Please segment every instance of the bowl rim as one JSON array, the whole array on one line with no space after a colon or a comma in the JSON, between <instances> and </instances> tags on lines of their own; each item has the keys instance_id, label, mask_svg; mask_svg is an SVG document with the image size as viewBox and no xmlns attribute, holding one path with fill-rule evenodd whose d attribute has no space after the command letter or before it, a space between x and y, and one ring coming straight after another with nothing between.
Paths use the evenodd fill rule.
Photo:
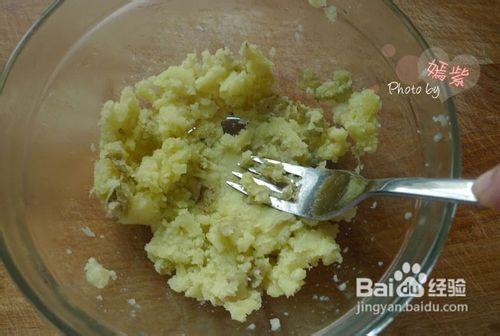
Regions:
<instances>
[{"instance_id":1,"label":"bowl rim","mask_svg":"<svg viewBox=\"0 0 500 336\"><path fill-rule=\"evenodd\" d=\"M444 207L444 209L439 231L432 245L422 263L421 264L422 270L428 277L439 258L441 252L443 248L457 208L457 204L453 203L447 203ZM450 178L461 178L461 156L460 137L456 110L452 98L448 98L444 103L449 115L451 140L451 147ZM430 56L435 56L429 45L413 23L403 11L391 0L382 0L399 18L411 34L424 50L428 50ZM359 335L376 335L386 328L392 322L399 312L386 312L379 315L360 331ZM412 301L413 297L398 297L394 300L393 304L405 305ZM449 94L449 89L445 86L439 87Z\"/></svg>"},{"instance_id":2,"label":"bowl rim","mask_svg":"<svg viewBox=\"0 0 500 336\"><path fill-rule=\"evenodd\" d=\"M4 239L3 233L0 229L0 257L4 265L16 285L42 315L64 334L80 334L69 323L54 313L46 303L37 295L35 291L22 276L17 266L8 252ZM66 0L53 0L48 6L37 18L22 37L7 59L0 73L0 95L1 95L9 74L18 57L37 30L57 9ZM458 205L449 203L444 208L443 214L438 234L422 263L422 271L428 275L435 265L444 246L457 206ZM461 178L461 155L459 131L455 107L451 97L444 102L449 117L451 140L450 178ZM415 26L402 10L391 0L383 0L384 4L394 12L418 43L425 50L430 49L429 45ZM375 318L361 330L359 334L376 335L391 323L398 313L386 311ZM399 297L392 303L404 305L411 301L411 297L405 298ZM109 334L102 328L98 328L100 333Z\"/></svg>"}]
</instances>

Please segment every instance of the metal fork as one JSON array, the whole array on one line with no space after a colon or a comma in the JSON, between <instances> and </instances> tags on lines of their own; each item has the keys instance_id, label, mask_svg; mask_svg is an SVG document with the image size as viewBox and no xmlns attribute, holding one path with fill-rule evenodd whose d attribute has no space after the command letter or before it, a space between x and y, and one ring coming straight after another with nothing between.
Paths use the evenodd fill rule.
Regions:
<instances>
[{"instance_id":1,"label":"metal fork","mask_svg":"<svg viewBox=\"0 0 500 336\"><path fill-rule=\"evenodd\" d=\"M382 195L423 198L458 203L468 203L477 204L477 200L471 189L475 180L465 179L427 178L405 178L367 179L350 171L315 168L309 168L269 159L264 159L253 155L252 160L256 163L261 164L268 163L281 165L286 173L299 177L298 181L293 181L297 189L293 202L279 198L282 188L266 180L257 169L247 167L247 170L254 174L253 179L256 184L266 187L272 192L269 205L276 209L307 218L317 220L326 220L337 217L369 197L375 195ZM248 194L241 184L230 181L225 181L228 185L248 196ZM242 173L233 170L232 174L238 178L242 178Z\"/></svg>"}]
</instances>

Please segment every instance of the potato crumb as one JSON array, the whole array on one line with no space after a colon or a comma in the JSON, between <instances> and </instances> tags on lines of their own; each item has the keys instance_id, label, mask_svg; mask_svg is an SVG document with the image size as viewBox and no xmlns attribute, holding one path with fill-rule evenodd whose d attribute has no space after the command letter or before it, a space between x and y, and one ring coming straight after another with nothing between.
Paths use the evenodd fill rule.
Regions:
<instances>
[{"instance_id":1,"label":"potato crumb","mask_svg":"<svg viewBox=\"0 0 500 336\"><path fill-rule=\"evenodd\" d=\"M335 22L337 18L337 10L336 6L332 5L328 6L329 7L324 8L324 11L326 16L331 22Z\"/></svg>"},{"instance_id":2,"label":"potato crumb","mask_svg":"<svg viewBox=\"0 0 500 336\"><path fill-rule=\"evenodd\" d=\"M276 50L275 47L271 47L273 48L270 48L269 52L269 56L270 58L274 58L276 54Z\"/></svg>"},{"instance_id":3,"label":"potato crumb","mask_svg":"<svg viewBox=\"0 0 500 336\"><path fill-rule=\"evenodd\" d=\"M281 327L280 320L277 318L273 318L268 321L270 321L271 329L274 333L274 331L278 331Z\"/></svg>"},{"instance_id":4,"label":"potato crumb","mask_svg":"<svg viewBox=\"0 0 500 336\"><path fill-rule=\"evenodd\" d=\"M412 218L412 213L410 212L406 212L404 215L405 220L408 220Z\"/></svg>"},{"instance_id":5,"label":"potato crumb","mask_svg":"<svg viewBox=\"0 0 500 336\"><path fill-rule=\"evenodd\" d=\"M249 325L248 325L246 329L250 330L252 331L256 329L256 325L253 323Z\"/></svg>"},{"instance_id":6,"label":"potato crumb","mask_svg":"<svg viewBox=\"0 0 500 336\"><path fill-rule=\"evenodd\" d=\"M309 3L312 7L317 8L321 8L326 6L327 4L327 0L308 0Z\"/></svg>"},{"instance_id":7,"label":"potato crumb","mask_svg":"<svg viewBox=\"0 0 500 336\"><path fill-rule=\"evenodd\" d=\"M96 235L89 227L85 226L81 228L81 231L88 237L96 237Z\"/></svg>"},{"instance_id":8,"label":"potato crumb","mask_svg":"<svg viewBox=\"0 0 500 336\"><path fill-rule=\"evenodd\" d=\"M84 268L86 278L87 282L96 287L100 289L105 288L108 284L110 279L116 280L117 276L115 272L111 270L104 268L101 264L96 261L96 259L91 257L88 260Z\"/></svg>"},{"instance_id":9,"label":"potato crumb","mask_svg":"<svg viewBox=\"0 0 500 336\"><path fill-rule=\"evenodd\" d=\"M443 134L440 132L438 132L434 135L433 140L434 142L438 142L443 139Z\"/></svg>"},{"instance_id":10,"label":"potato crumb","mask_svg":"<svg viewBox=\"0 0 500 336\"><path fill-rule=\"evenodd\" d=\"M439 114L441 115L434 116L432 117L433 121L440 124L442 126L440 127L445 127L448 123L449 122L449 118L448 116L444 114Z\"/></svg>"},{"instance_id":11,"label":"potato crumb","mask_svg":"<svg viewBox=\"0 0 500 336\"><path fill-rule=\"evenodd\" d=\"M127 303L132 306L136 309L140 309L142 307L136 302L137 301L133 298L127 300Z\"/></svg>"},{"instance_id":12,"label":"potato crumb","mask_svg":"<svg viewBox=\"0 0 500 336\"><path fill-rule=\"evenodd\" d=\"M346 282L342 282L344 283L339 284L337 287L339 291L345 291L347 286Z\"/></svg>"}]
</instances>

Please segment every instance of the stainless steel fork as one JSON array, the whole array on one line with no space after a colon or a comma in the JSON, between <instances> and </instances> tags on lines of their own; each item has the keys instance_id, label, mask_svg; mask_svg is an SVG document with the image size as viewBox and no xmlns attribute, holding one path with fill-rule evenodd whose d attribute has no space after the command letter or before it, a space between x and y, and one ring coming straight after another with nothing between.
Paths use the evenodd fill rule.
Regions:
<instances>
[{"instance_id":1,"label":"stainless steel fork","mask_svg":"<svg viewBox=\"0 0 500 336\"><path fill-rule=\"evenodd\" d=\"M471 189L475 180L465 179L427 178L403 178L367 179L350 171L315 168L309 168L269 159L264 159L253 155L252 160L258 164L268 163L282 165L284 172L299 178L294 184L297 188L293 201L280 199L281 188L261 175L257 169L249 168L250 172L254 174L253 179L255 183L269 189L272 194L269 198L270 204L273 208L306 218L318 220L327 220L338 216L369 197L375 195L382 195L423 198L458 203L468 203L477 204L477 200ZM228 185L244 194L248 194L241 184L231 181L225 181ZM232 174L239 178L243 175L235 170Z\"/></svg>"}]
</instances>

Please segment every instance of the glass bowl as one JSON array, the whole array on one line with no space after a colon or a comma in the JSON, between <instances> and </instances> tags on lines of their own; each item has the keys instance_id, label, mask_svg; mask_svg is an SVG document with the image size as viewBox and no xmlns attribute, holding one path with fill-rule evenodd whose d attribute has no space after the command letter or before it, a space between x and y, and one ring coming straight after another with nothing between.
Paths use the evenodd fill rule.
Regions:
<instances>
[{"instance_id":1,"label":"glass bowl","mask_svg":"<svg viewBox=\"0 0 500 336\"><path fill-rule=\"evenodd\" d=\"M295 84L299 70L308 67L326 74L339 68L351 70L356 88L372 87L382 98L380 145L378 152L364 157L364 174L369 177L418 176L458 178L460 169L457 125L452 102L443 103L426 95L397 95L388 93L387 83L402 80L398 66L405 59L418 57L428 46L406 17L391 2L359 1L336 1L337 20L330 22L321 9L312 8L306 0L211 0L130 1L109 0L103 1L55 1L32 27L13 53L1 77L0 116L0 252L7 269L23 292L51 322L67 334L194 335L272 334L268 320L277 316L281 322L281 334L302 335L316 332L320 335L377 333L395 317L394 312L356 314L355 277L367 277L387 283L404 262L419 263L426 274L430 273L444 243L455 208L450 204L393 198L377 198L363 203L354 222L340 224L339 240L345 260L341 266L318 267L309 271L306 286L290 299L264 297L263 307L250 315L246 323L232 321L223 309L201 304L172 291L166 285L166 278L156 274L143 249L150 236L148 229L142 226L120 225L106 218L99 203L89 196L96 153L90 149L98 142L99 130L97 124L102 103L117 96L122 88L180 61L190 52L227 46L236 51L244 40L260 45L263 50L276 49L274 60L279 92L294 98L302 97ZM83 266L91 255L118 273L118 279L102 291L85 282ZM363 303L406 303L408 298L364 298ZM449 124L442 126L432 119L439 115L448 116ZM128 300L134 298L141 307L134 314ZM81 231L87 226L96 236L90 238ZM438 131L445 136L438 142L434 136ZM253 332L246 329L251 322L257 326ZM387 44L393 52L382 52ZM331 280L335 273L340 281Z\"/></svg>"}]
</instances>

